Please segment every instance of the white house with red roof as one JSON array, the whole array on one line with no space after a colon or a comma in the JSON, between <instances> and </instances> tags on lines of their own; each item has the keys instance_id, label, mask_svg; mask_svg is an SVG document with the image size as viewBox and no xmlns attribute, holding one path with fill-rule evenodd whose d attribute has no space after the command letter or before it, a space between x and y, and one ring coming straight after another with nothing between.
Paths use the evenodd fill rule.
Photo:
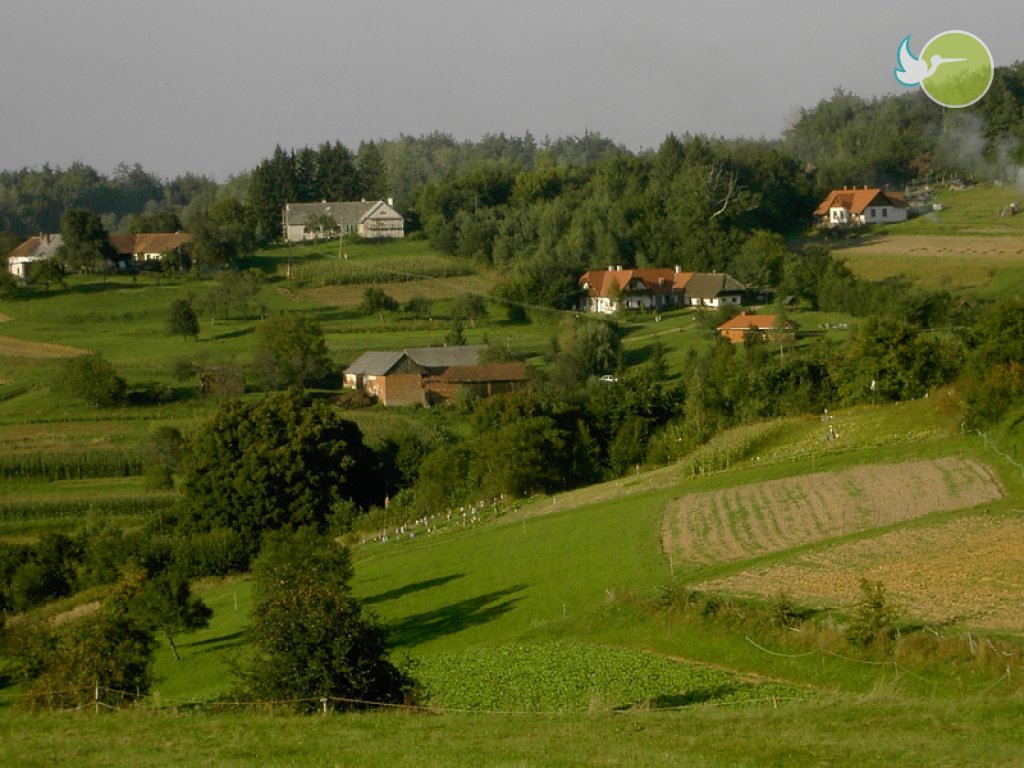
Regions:
<instances>
[{"instance_id":1,"label":"white house with red roof","mask_svg":"<svg viewBox=\"0 0 1024 768\"><path fill-rule=\"evenodd\" d=\"M620 309L654 310L681 305L685 286L694 273L681 271L679 267L665 268L624 269L620 266L610 266L605 270L589 270L580 277L579 285L583 294L580 308L586 311L608 314L614 313Z\"/></svg>"},{"instance_id":2,"label":"white house with red roof","mask_svg":"<svg viewBox=\"0 0 1024 768\"><path fill-rule=\"evenodd\" d=\"M727 304L742 305L747 288L725 273L699 273L682 271L679 267L665 268L624 269L620 266L610 266L604 270L589 270L578 279L581 292L580 310L611 315L619 310L661 310L681 306L720 307Z\"/></svg>"},{"instance_id":3,"label":"white house with red roof","mask_svg":"<svg viewBox=\"0 0 1024 768\"><path fill-rule=\"evenodd\" d=\"M908 204L903 195L878 188L845 188L831 191L822 201L814 212L823 226L833 227L856 225L895 223L906 221L908 216Z\"/></svg>"}]
</instances>

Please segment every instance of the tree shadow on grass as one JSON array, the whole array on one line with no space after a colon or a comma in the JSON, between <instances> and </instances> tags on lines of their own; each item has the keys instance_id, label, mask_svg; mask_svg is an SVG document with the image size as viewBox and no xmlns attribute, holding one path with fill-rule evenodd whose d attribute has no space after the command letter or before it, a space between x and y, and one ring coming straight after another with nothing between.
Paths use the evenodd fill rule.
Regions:
<instances>
[{"instance_id":1,"label":"tree shadow on grass","mask_svg":"<svg viewBox=\"0 0 1024 768\"><path fill-rule=\"evenodd\" d=\"M200 341L208 341L221 340L241 337L254 333L255 328L251 327L247 327L221 333L203 339Z\"/></svg>"},{"instance_id":2,"label":"tree shadow on grass","mask_svg":"<svg viewBox=\"0 0 1024 768\"><path fill-rule=\"evenodd\" d=\"M615 707L616 711L625 711L644 706L651 709L676 709L718 700L734 692L737 687L733 684L724 684L712 687L693 690L680 693L666 694L651 697L643 702Z\"/></svg>"},{"instance_id":3,"label":"tree shadow on grass","mask_svg":"<svg viewBox=\"0 0 1024 768\"><path fill-rule=\"evenodd\" d=\"M361 598L360 602L366 605L378 603L398 598L408 594L421 591L445 584L449 582L464 577L463 573L457 573L432 579L408 584L408 585L367 597Z\"/></svg>"},{"instance_id":4,"label":"tree shadow on grass","mask_svg":"<svg viewBox=\"0 0 1024 768\"><path fill-rule=\"evenodd\" d=\"M232 633L190 642L178 642L177 646L179 650L188 649L198 649L198 652L216 652L226 648L236 647L241 646L246 644L245 634L242 630Z\"/></svg>"},{"instance_id":5,"label":"tree shadow on grass","mask_svg":"<svg viewBox=\"0 0 1024 768\"><path fill-rule=\"evenodd\" d=\"M517 585L508 589L489 593L465 600L434 610L408 616L389 625L391 645L397 647L411 647L439 637L456 633L468 628L484 624L498 618L508 612L521 598L505 599L525 589L525 585Z\"/></svg>"}]
</instances>

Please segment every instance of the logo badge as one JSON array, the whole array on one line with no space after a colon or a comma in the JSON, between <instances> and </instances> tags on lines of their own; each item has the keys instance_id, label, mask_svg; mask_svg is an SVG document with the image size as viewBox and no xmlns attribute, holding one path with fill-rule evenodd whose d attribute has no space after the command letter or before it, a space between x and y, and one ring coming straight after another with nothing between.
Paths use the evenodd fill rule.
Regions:
<instances>
[{"instance_id":1,"label":"logo badge","mask_svg":"<svg viewBox=\"0 0 1024 768\"><path fill-rule=\"evenodd\" d=\"M994 64L991 52L983 41L971 33L958 30L952 30L938 34L925 44L919 57L914 55L910 48L910 34L902 40L897 51L897 66L894 71L897 81L908 87L920 86L929 98L944 107L959 108L970 106L980 100L988 91L994 75Z\"/></svg>"}]
</instances>

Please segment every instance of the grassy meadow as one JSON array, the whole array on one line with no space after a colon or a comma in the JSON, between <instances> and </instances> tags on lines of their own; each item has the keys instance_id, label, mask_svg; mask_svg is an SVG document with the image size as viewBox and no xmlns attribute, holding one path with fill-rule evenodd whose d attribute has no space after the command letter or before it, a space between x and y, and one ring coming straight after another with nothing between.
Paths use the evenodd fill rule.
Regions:
<instances>
[{"instance_id":1,"label":"grassy meadow","mask_svg":"<svg viewBox=\"0 0 1024 768\"><path fill-rule=\"evenodd\" d=\"M903 275L924 286L992 299L1019 294L1024 284L1024 214L1002 217L997 214L1009 203L1024 198L1024 194L1014 186L979 186L963 190L939 190L932 201L943 209L912 217L908 222L874 228L862 237L853 238L836 246L836 251L857 275L873 281Z\"/></svg>"},{"instance_id":2,"label":"grassy meadow","mask_svg":"<svg viewBox=\"0 0 1024 768\"><path fill-rule=\"evenodd\" d=\"M468 513L441 511L427 524L354 545L354 592L391 630L394 657L421 682L420 709L303 717L233 700L231 670L251 653L245 631L253 596L246 576L203 581L195 587L214 611L209 628L176 637L180 662L160 637L152 693L138 705L97 717L91 711L29 715L17 711L18 689L0 686L0 764L7 765L385 765L747 766L843 764L1014 765L1020 762L1024 615L1008 610L1024 583L1024 570L1007 536L1021 531L1024 475L998 451L1016 449L1019 436L995 435L994 442L961 432L959 409L947 392L895 405L860 407L737 427L670 465L594 486ZM0 303L0 430L0 540L22 541L102 517L127 528L168 505L174 492L148 489L142 474L149 436L161 424L193 431L218 405L170 375L175 359L246 363L252 355L260 311L302 311L322 322L333 360L341 367L366 350L438 344L449 328L453 302L466 292L487 295L500 276L433 252L422 240L392 244L330 243L269 249L254 260L264 279L249 315L201 322L197 342L165 334L170 302L209 291L213 282L155 277L73 277L67 288ZM99 351L132 383L157 381L175 389L172 403L93 410L55 393L62 358L79 350ZM658 340L673 374L683 374L688 353L711 343L690 310L621 319L627 363L644 361ZM864 576L883 582L912 638L889 656L856 652L842 638ZM536 361L571 314L530 308L527 323L510 323L501 304L489 303L487 316L464 328L470 342L496 341ZM372 442L398 428L458 430L458 416L438 410L371 408L350 413ZM357 312L369 280L402 303L419 296L431 301L430 314ZM801 327L845 339L851 317L797 312ZM877 488L903 505L873 518L862 507ZM46 606L48 618L88 609L95 593ZM950 260L933 267L938 283L960 279ZM992 205L966 196L948 207ZM936 599L941 590L957 594L956 606ZM1016 231L983 236L1009 242ZM774 487L771 499L751 494Z\"/></svg>"}]
</instances>

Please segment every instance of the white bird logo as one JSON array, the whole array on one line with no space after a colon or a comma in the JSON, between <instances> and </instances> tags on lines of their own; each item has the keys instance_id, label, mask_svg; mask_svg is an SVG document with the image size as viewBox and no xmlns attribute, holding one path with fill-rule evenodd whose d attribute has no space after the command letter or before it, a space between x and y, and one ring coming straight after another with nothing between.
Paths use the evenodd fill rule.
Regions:
<instances>
[{"instance_id":1,"label":"white bird logo","mask_svg":"<svg viewBox=\"0 0 1024 768\"><path fill-rule=\"evenodd\" d=\"M894 71L895 77L903 85L913 87L921 84L924 80L933 75L941 64L967 61L963 58L949 58L943 57L938 54L931 56L930 63L925 62L911 52L909 44L910 35L907 35L902 41L898 49L897 57L898 65Z\"/></svg>"}]
</instances>

